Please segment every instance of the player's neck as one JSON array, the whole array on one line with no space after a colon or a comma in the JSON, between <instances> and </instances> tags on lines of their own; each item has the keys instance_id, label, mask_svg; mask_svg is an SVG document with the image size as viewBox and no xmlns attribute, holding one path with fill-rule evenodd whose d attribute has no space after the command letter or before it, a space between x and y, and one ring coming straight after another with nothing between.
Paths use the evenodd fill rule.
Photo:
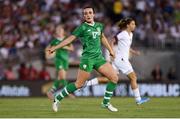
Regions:
<instances>
[{"instance_id":1,"label":"player's neck","mask_svg":"<svg viewBox=\"0 0 180 119\"><path fill-rule=\"evenodd\" d=\"M58 38L62 39L66 36L60 34L56 34L55 37Z\"/></svg>"},{"instance_id":2,"label":"player's neck","mask_svg":"<svg viewBox=\"0 0 180 119\"><path fill-rule=\"evenodd\" d=\"M127 29L126 30L129 35L131 34L131 30Z\"/></svg>"},{"instance_id":3,"label":"player's neck","mask_svg":"<svg viewBox=\"0 0 180 119\"><path fill-rule=\"evenodd\" d=\"M91 26L94 26L95 22L94 21L92 22L84 22L87 24Z\"/></svg>"}]
</instances>

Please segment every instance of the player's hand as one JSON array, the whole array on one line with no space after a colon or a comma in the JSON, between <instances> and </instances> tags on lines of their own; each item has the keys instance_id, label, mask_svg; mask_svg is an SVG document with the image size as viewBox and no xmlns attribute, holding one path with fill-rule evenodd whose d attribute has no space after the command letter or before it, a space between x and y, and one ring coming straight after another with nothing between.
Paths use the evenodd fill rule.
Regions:
<instances>
[{"instance_id":1,"label":"player's hand","mask_svg":"<svg viewBox=\"0 0 180 119\"><path fill-rule=\"evenodd\" d=\"M51 52L50 49L50 47L47 47L45 50L45 55L46 59L50 59L54 57L55 56L55 52Z\"/></svg>"},{"instance_id":2,"label":"player's hand","mask_svg":"<svg viewBox=\"0 0 180 119\"><path fill-rule=\"evenodd\" d=\"M141 55L141 52L140 51L136 51L135 53L137 56Z\"/></svg>"},{"instance_id":3,"label":"player's hand","mask_svg":"<svg viewBox=\"0 0 180 119\"><path fill-rule=\"evenodd\" d=\"M53 46L48 49L50 53L51 51L51 53L55 52L56 48L57 47Z\"/></svg>"}]
</instances>

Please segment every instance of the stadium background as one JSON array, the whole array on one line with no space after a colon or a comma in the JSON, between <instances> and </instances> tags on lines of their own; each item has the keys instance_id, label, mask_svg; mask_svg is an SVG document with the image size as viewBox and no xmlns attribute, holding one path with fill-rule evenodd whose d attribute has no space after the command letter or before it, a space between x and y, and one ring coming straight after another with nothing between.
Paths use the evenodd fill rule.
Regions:
<instances>
[{"instance_id":1,"label":"stadium background","mask_svg":"<svg viewBox=\"0 0 180 119\"><path fill-rule=\"evenodd\" d=\"M140 89L142 95L159 97L164 96L173 96L180 97L180 51L180 0L101 0L101 3L97 0L18 0L15 1L11 0L0 0L0 70L0 97L34 97L45 96L45 93L57 75L53 64L53 60L46 60L44 56L44 49L48 44L52 38L54 28L59 24L65 25L67 35L82 22L82 13L81 11L84 6L91 4L95 8L96 14L96 20L104 23L105 27L104 31L109 40L119 31L116 24L121 18L128 17L133 17L136 21L137 27L134 33L134 37L132 47L142 52L141 56L135 56L130 59L135 70L138 76L138 81L140 84ZM79 60L82 50L80 43L77 39L74 43L75 49L70 55L70 68L68 72L67 79L71 81L74 81L76 77ZM100 85L98 86L88 87L79 92L74 93L78 96L103 96L105 85ZM118 87L115 92L115 96L131 96L132 94L127 78L123 75L119 75L123 81L119 83ZM156 79L152 74L153 69L159 70L160 66L160 78ZM109 59L107 51L103 48L103 52L106 58ZM21 76L19 72L26 72L26 76ZM92 77L98 76L97 72L93 72Z\"/></svg>"}]
</instances>

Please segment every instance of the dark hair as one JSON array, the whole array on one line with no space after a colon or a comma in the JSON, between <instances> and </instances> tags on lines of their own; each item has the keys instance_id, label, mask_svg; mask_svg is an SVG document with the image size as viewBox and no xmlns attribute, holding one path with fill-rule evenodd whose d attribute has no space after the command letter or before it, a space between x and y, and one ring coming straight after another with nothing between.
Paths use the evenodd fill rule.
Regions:
<instances>
[{"instance_id":1,"label":"dark hair","mask_svg":"<svg viewBox=\"0 0 180 119\"><path fill-rule=\"evenodd\" d=\"M95 11L93 7L91 6L86 6L82 8L84 9L82 10L89 8L91 8L95 14Z\"/></svg>"},{"instance_id":2,"label":"dark hair","mask_svg":"<svg viewBox=\"0 0 180 119\"><path fill-rule=\"evenodd\" d=\"M123 18L125 19L121 19L117 24L121 30L126 29L128 24L129 24L133 21L135 20L131 18Z\"/></svg>"}]
</instances>

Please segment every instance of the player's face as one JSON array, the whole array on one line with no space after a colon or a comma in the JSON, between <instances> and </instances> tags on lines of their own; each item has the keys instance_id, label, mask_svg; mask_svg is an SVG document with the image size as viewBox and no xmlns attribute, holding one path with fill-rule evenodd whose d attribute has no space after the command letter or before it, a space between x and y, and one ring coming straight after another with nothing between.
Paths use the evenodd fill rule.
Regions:
<instances>
[{"instance_id":1,"label":"player's face","mask_svg":"<svg viewBox=\"0 0 180 119\"><path fill-rule=\"evenodd\" d=\"M130 31L134 31L136 27L135 21L131 21L130 24L127 25L128 29L130 29Z\"/></svg>"},{"instance_id":2,"label":"player's face","mask_svg":"<svg viewBox=\"0 0 180 119\"><path fill-rule=\"evenodd\" d=\"M92 8L85 8L83 11L84 18L86 22L91 23L95 22L94 21L94 16L95 16Z\"/></svg>"},{"instance_id":3,"label":"player's face","mask_svg":"<svg viewBox=\"0 0 180 119\"><path fill-rule=\"evenodd\" d=\"M56 30L56 33L59 35L63 36L65 33L64 29L62 27L58 27Z\"/></svg>"}]
</instances>

